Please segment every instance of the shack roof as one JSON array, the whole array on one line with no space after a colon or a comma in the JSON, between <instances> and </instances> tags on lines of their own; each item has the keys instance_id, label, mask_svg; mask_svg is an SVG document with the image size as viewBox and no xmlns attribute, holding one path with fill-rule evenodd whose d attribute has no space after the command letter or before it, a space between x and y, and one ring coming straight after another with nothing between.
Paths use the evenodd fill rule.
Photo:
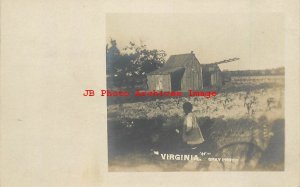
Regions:
<instances>
[{"instance_id":1,"label":"shack roof","mask_svg":"<svg viewBox=\"0 0 300 187\"><path fill-rule=\"evenodd\" d=\"M171 55L167 61L164 66L154 71L149 73L149 75L162 74L167 74L181 70L184 70L186 66L187 66L195 60L200 64L199 62L193 53L189 53L187 54Z\"/></svg>"},{"instance_id":2,"label":"shack roof","mask_svg":"<svg viewBox=\"0 0 300 187\"><path fill-rule=\"evenodd\" d=\"M189 53L187 54L171 55L167 61L165 65L165 66L172 67L181 67L179 66L183 67L187 65L192 62L194 61L192 60L197 60L199 62L193 53Z\"/></svg>"},{"instance_id":3,"label":"shack roof","mask_svg":"<svg viewBox=\"0 0 300 187\"><path fill-rule=\"evenodd\" d=\"M203 71L210 71L208 72L217 71L221 71L218 65L216 64L201 64L201 66L203 69Z\"/></svg>"}]
</instances>

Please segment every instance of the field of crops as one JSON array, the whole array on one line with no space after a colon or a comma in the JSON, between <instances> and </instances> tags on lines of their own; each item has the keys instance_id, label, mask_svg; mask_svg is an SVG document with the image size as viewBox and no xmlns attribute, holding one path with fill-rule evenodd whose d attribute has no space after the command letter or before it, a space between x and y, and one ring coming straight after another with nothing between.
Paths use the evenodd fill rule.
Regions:
<instances>
[{"instance_id":1,"label":"field of crops","mask_svg":"<svg viewBox=\"0 0 300 187\"><path fill-rule=\"evenodd\" d=\"M206 170L281 170L283 169L284 137L284 76L259 77L236 77L219 92L216 97L209 98L199 97L195 97L165 98L148 101L109 105L108 110L109 158L109 168L113 171L127 170L140 171L148 170L155 171L192 170L198 170L195 164L189 164L178 162L166 162L149 157L149 150L159 144L160 148L165 147L169 148L176 144L180 139L174 129L180 129L184 115L182 108L183 103L189 100L193 105L193 111L197 116L199 125L204 134L206 139L217 153L219 157L225 157L236 158L240 161L234 164L211 162L206 168ZM278 155L275 159L273 155ZM182 164L185 166L177 166Z\"/></svg>"},{"instance_id":2,"label":"field of crops","mask_svg":"<svg viewBox=\"0 0 300 187\"><path fill-rule=\"evenodd\" d=\"M283 117L284 105L284 91L283 87L284 81L283 76L279 81L277 77L273 77L275 82L270 84L270 78L265 78L266 82L262 81L265 79L258 80L254 78L245 77L240 79L233 79L229 86L226 87L227 91L218 93L216 97L211 98L197 97L164 98L164 99L145 102L138 102L112 105L108 106L108 117L113 116L121 118L127 118L138 119L145 118L150 119L159 116L170 117L178 115L179 116L183 116L182 104L187 101L191 102L193 105L195 114L199 117L211 117L216 118L220 117L225 118L233 118L238 119L244 117L248 117L249 115L247 108L245 105L245 98L248 94L248 98L256 100L251 107L250 116L254 117L258 117L262 115ZM244 91L230 92L230 85L233 91L240 84L245 87ZM268 107L268 99L272 98L272 102ZM241 79L245 82L241 83Z\"/></svg>"}]
</instances>

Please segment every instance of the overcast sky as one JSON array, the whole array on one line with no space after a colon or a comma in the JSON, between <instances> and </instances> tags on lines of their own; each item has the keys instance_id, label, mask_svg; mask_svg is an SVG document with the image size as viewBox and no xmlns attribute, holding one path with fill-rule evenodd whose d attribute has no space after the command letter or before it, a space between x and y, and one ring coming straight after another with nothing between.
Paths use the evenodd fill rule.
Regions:
<instances>
[{"instance_id":1,"label":"overcast sky","mask_svg":"<svg viewBox=\"0 0 300 187\"><path fill-rule=\"evenodd\" d=\"M240 60L226 64L220 65L221 69L235 70L272 68L284 66L284 18L282 14L269 13L269 14L249 14L243 14L107 14L106 21L106 31L107 43L111 38L116 39L119 49L123 48L131 41L138 43L141 41L150 49L160 49L165 50L167 54L167 59L170 55L188 53L193 50L200 63L211 63L238 56Z\"/></svg>"}]
</instances>

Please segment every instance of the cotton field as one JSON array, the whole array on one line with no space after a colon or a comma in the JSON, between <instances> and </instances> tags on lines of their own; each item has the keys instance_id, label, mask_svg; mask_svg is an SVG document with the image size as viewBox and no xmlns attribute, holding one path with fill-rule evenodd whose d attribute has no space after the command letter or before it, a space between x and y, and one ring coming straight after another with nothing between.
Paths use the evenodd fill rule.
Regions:
<instances>
[{"instance_id":1,"label":"cotton field","mask_svg":"<svg viewBox=\"0 0 300 187\"><path fill-rule=\"evenodd\" d=\"M208 98L202 97L174 97L146 100L138 102L122 103L113 104L108 106L108 135L109 157L109 170L114 171L184 171L207 170L211 171L222 170L240 171L241 170L283 170L284 146L284 76L273 76L265 77L261 76L259 77L241 77L233 78L231 82L226 85L219 91L215 97ZM159 157L161 150L166 153L178 151L178 145L180 144L181 138L177 132L182 126L184 114L182 106L187 100L193 104L193 111L197 117L199 125L209 148L211 156L206 158L207 162L196 163L179 161L167 161L163 160ZM225 162L218 162L223 159ZM233 162L226 162L229 160Z\"/></svg>"},{"instance_id":2,"label":"cotton field","mask_svg":"<svg viewBox=\"0 0 300 187\"><path fill-rule=\"evenodd\" d=\"M135 119L148 118L154 118L159 116L170 117L178 115L179 116L183 116L182 104L187 101L191 102L193 105L193 112L199 117L226 118L224 119L232 118L236 119L246 117L251 117L255 118L262 115L266 115L271 118L275 117L283 117L284 109L284 92L283 87L277 86L278 87L259 88L261 89L233 92L221 92L217 93L217 96L211 98L199 97L185 97L175 98L177 97L170 98L156 99L156 100L131 103L117 104L108 106L108 116L116 116L120 118L130 118Z\"/></svg>"}]
</instances>

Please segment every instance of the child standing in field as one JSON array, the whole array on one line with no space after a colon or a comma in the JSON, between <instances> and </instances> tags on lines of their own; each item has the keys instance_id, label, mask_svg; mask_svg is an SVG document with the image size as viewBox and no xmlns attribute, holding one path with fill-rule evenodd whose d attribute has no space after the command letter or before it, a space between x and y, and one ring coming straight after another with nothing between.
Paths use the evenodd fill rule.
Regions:
<instances>
[{"instance_id":1,"label":"child standing in field","mask_svg":"<svg viewBox=\"0 0 300 187\"><path fill-rule=\"evenodd\" d=\"M188 147L197 148L198 145L203 143L204 141L204 139L201 131L198 125L197 120L195 115L192 111L193 107L191 103L190 102L186 102L183 104L183 108L185 115L182 133L182 137L183 141Z\"/></svg>"}]
</instances>

